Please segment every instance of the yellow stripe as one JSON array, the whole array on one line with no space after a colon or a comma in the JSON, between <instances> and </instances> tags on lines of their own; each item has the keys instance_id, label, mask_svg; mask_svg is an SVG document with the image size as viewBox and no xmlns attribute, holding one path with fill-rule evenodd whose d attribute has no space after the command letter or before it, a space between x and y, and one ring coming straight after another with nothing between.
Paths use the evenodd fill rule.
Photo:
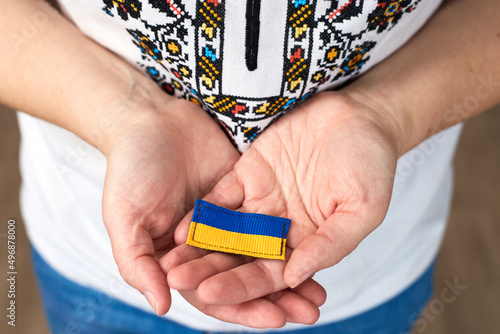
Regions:
<instances>
[{"instance_id":1,"label":"yellow stripe","mask_svg":"<svg viewBox=\"0 0 500 334\"><path fill-rule=\"evenodd\" d=\"M286 239L276 237L257 235L246 234L228 231L216 228L199 223L191 222L187 244L193 246L210 250L246 255L263 258L285 260Z\"/></svg>"}]
</instances>

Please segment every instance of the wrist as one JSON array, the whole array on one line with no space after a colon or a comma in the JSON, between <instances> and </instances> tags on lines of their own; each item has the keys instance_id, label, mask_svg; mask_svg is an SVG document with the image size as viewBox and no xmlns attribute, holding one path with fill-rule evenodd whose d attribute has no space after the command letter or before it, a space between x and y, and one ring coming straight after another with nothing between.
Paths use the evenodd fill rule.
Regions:
<instances>
[{"instance_id":1,"label":"wrist","mask_svg":"<svg viewBox=\"0 0 500 334\"><path fill-rule=\"evenodd\" d=\"M356 102L372 112L374 116L392 139L397 149L397 154L398 158L418 144L418 135L414 131L416 121L403 105L389 89L381 89L374 84L369 85L363 84L357 85L357 81L341 90L345 94Z\"/></svg>"},{"instance_id":2,"label":"wrist","mask_svg":"<svg viewBox=\"0 0 500 334\"><path fill-rule=\"evenodd\" d=\"M177 99L167 95L161 90L155 82L137 72L138 77L135 76L125 89L115 95L107 105L102 105L105 109L94 127L86 132L90 142L106 156L108 156L114 145L126 138L135 134L153 131L161 125L164 126L168 123L174 126L176 117L171 116L171 111L176 109L170 105L177 101ZM142 138L136 138L137 141Z\"/></svg>"}]
</instances>

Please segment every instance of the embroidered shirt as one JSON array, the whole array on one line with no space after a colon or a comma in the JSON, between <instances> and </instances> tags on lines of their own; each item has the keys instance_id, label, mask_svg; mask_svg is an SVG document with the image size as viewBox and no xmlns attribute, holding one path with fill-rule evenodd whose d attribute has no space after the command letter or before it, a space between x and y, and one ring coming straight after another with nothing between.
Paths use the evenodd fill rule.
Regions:
<instances>
[{"instance_id":1,"label":"embroidered shirt","mask_svg":"<svg viewBox=\"0 0 500 334\"><path fill-rule=\"evenodd\" d=\"M87 0L83 6L94 8L94 20L105 21L123 33L113 37L103 26L94 37L105 46L109 46L105 39L116 38L116 43L126 43L137 48L132 60L168 93L191 101L201 106L218 121L241 151L245 150L251 143L273 120L318 91L337 86L361 73L364 68L378 61L372 56L380 42L386 42L387 33L405 19L420 15L412 12L420 6L429 6L430 1L412 0L387 1L383 0L232 0ZM62 2L63 7L69 10L78 6L69 2ZM78 23L82 20L76 11L70 15ZM91 34L93 29L82 30Z\"/></svg>"}]
</instances>

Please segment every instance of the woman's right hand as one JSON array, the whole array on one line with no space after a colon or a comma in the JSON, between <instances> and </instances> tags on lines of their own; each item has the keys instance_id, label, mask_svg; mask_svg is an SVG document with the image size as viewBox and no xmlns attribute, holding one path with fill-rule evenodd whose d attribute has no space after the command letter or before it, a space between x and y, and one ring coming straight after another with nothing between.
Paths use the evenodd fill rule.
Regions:
<instances>
[{"instance_id":1,"label":"woman's right hand","mask_svg":"<svg viewBox=\"0 0 500 334\"><path fill-rule=\"evenodd\" d=\"M153 102L160 110L151 111L139 110L132 112L128 109L122 120L115 125L106 143L106 148L102 150L107 157L107 164L103 200L103 219L111 241L113 253L121 275L126 282L144 294L157 314L165 314L170 306L170 294L165 275L160 269L156 259L175 246L173 236L174 229L183 216L193 207L195 199L203 197L233 166L240 156L217 123L205 112L193 103L177 99L162 93L156 95Z\"/></svg>"}]
</instances>

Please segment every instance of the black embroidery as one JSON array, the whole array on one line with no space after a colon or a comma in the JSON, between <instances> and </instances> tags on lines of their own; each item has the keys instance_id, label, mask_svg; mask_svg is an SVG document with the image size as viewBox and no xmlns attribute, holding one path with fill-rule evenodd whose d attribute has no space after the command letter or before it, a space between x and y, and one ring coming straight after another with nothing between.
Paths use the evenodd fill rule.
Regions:
<instances>
[{"instance_id":1,"label":"black embroidery","mask_svg":"<svg viewBox=\"0 0 500 334\"><path fill-rule=\"evenodd\" d=\"M115 16L112 13L112 8L116 7L118 14L123 20L127 21L129 15L136 19L140 17L140 13L142 9L142 4L140 0L125 0L119 1L107 0L103 0L105 5L106 6L102 9L111 16Z\"/></svg>"},{"instance_id":2,"label":"black embroidery","mask_svg":"<svg viewBox=\"0 0 500 334\"><path fill-rule=\"evenodd\" d=\"M246 15L246 65L249 71L253 71L257 68L258 52L260 29L260 0L247 0Z\"/></svg>"}]
</instances>

